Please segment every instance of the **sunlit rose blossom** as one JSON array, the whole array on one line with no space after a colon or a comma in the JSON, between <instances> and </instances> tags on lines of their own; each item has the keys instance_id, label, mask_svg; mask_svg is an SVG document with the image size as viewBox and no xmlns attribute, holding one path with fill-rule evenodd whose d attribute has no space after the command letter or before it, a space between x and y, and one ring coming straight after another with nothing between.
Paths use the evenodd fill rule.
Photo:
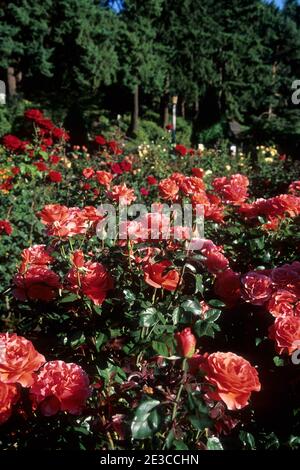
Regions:
<instances>
[{"instance_id":1,"label":"sunlit rose blossom","mask_svg":"<svg viewBox=\"0 0 300 470\"><path fill-rule=\"evenodd\" d=\"M108 189L110 185L113 178L113 176L110 172L104 171L96 171L96 178L99 184L103 185L104 186Z\"/></svg>"},{"instance_id":2,"label":"sunlit rose blossom","mask_svg":"<svg viewBox=\"0 0 300 470\"><path fill-rule=\"evenodd\" d=\"M13 384L18 383L24 387L28 387L32 385L34 378L34 372L38 370L45 361L44 356L37 352L33 346L32 342L21 336L17 336L16 334L4 333L0 333L0 342L3 347L4 344L5 353L0 355L0 382L8 384Z\"/></svg>"},{"instance_id":3,"label":"sunlit rose blossom","mask_svg":"<svg viewBox=\"0 0 300 470\"><path fill-rule=\"evenodd\" d=\"M144 273L144 278L146 283L155 288L162 288L169 291L175 291L179 283L180 277L179 272L175 269L171 269L172 264L169 260L165 260L160 262L152 264L150 263L143 267Z\"/></svg>"},{"instance_id":4,"label":"sunlit rose blossom","mask_svg":"<svg viewBox=\"0 0 300 470\"><path fill-rule=\"evenodd\" d=\"M87 400L91 393L88 376L81 367L73 363L67 363L60 360L47 362L35 377L35 380L30 389L30 397L33 403L34 408L38 407L41 413L45 416L52 416L61 411L69 412L70 414L77 415L81 414Z\"/></svg>"},{"instance_id":5,"label":"sunlit rose blossom","mask_svg":"<svg viewBox=\"0 0 300 470\"><path fill-rule=\"evenodd\" d=\"M247 177L240 174L236 174L228 177L215 178L212 183L213 186L216 192L220 194L226 203L231 204L238 205L243 203L247 199L248 195L248 191L249 181Z\"/></svg>"},{"instance_id":6,"label":"sunlit rose blossom","mask_svg":"<svg viewBox=\"0 0 300 470\"><path fill-rule=\"evenodd\" d=\"M46 245L35 245L23 250L21 254L22 263L20 267L19 272L24 273L29 266L34 265L39 265L44 266L49 264L53 262L53 258L46 247Z\"/></svg>"},{"instance_id":7,"label":"sunlit rose blossom","mask_svg":"<svg viewBox=\"0 0 300 470\"><path fill-rule=\"evenodd\" d=\"M272 296L267 305L267 309L274 317L285 316L300 316L300 303L297 296L293 293L287 290L279 289L278 291L274 292Z\"/></svg>"},{"instance_id":8,"label":"sunlit rose blossom","mask_svg":"<svg viewBox=\"0 0 300 470\"><path fill-rule=\"evenodd\" d=\"M162 199L169 201L175 201L179 192L179 187L175 181L170 178L168 178L161 181L158 186L159 188L159 192Z\"/></svg>"},{"instance_id":9,"label":"sunlit rose blossom","mask_svg":"<svg viewBox=\"0 0 300 470\"><path fill-rule=\"evenodd\" d=\"M170 179L176 182L179 187L180 185L186 178L186 176L181 173L176 172L174 173L170 176Z\"/></svg>"},{"instance_id":10,"label":"sunlit rose blossom","mask_svg":"<svg viewBox=\"0 0 300 470\"><path fill-rule=\"evenodd\" d=\"M58 204L51 204L45 206L38 214L40 218L42 223L47 226L47 234L51 236L57 236L63 238L86 233L87 227L88 229L88 224L86 219L79 208L67 208L66 206L62 206Z\"/></svg>"},{"instance_id":11,"label":"sunlit rose blossom","mask_svg":"<svg viewBox=\"0 0 300 470\"><path fill-rule=\"evenodd\" d=\"M95 305L101 305L107 296L108 291L113 288L113 282L111 277L104 266L101 263L89 261L82 263L82 261L77 254L77 264L79 258L80 260L80 264L71 269L67 275L65 284L67 289L78 294L83 294L92 300Z\"/></svg>"},{"instance_id":12,"label":"sunlit rose blossom","mask_svg":"<svg viewBox=\"0 0 300 470\"><path fill-rule=\"evenodd\" d=\"M61 288L61 283L58 275L50 269L45 266L31 265L24 273L20 272L15 275L13 279L13 288L12 292L15 298L21 301L34 300L39 300L48 302L53 300L57 297L59 289Z\"/></svg>"},{"instance_id":13,"label":"sunlit rose blossom","mask_svg":"<svg viewBox=\"0 0 300 470\"><path fill-rule=\"evenodd\" d=\"M19 397L19 392L18 387L14 384L6 384L0 381L0 425L7 421L10 417L12 412L12 407L17 401Z\"/></svg>"},{"instance_id":14,"label":"sunlit rose blossom","mask_svg":"<svg viewBox=\"0 0 300 470\"><path fill-rule=\"evenodd\" d=\"M87 168L83 169L82 173L84 177L84 178L89 179L93 177L95 173L94 169L90 168Z\"/></svg>"},{"instance_id":15,"label":"sunlit rose blossom","mask_svg":"<svg viewBox=\"0 0 300 470\"><path fill-rule=\"evenodd\" d=\"M275 345L276 351L280 354L286 353L290 355L295 351L299 349L300 341L300 316L280 316L276 318L274 323L269 329L269 338L275 341Z\"/></svg>"},{"instance_id":16,"label":"sunlit rose blossom","mask_svg":"<svg viewBox=\"0 0 300 470\"><path fill-rule=\"evenodd\" d=\"M129 205L136 200L136 197L133 189L127 187L125 183L122 183L124 184L113 186L112 188L108 195L112 200L120 203L125 205Z\"/></svg>"},{"instance_id":17,"label":"sunlit rose blossom","mask_svg":"<svg viewBox=\"0 0 300 470\"><path fill-rule=\"evenodd\" d=\"M180 188L182 192L186 195L189 195L198 194L196 193L205 189L205 184L202 179L194 176L192 177L188 177L183 180L180 184Z\"/></svg>"},{"instance_id":18,"label":"sunlit rose blossom","mask_svg":"<svg viewBox=\"0 0 300 470\"><path fill-rule=\"evenodd\" d=\"M229 410L238 410L244 408L249 402L252 391L260 391L261 387L257 371L247 360L242 357L230 352L217 352L206 356L206 360L201 366L205 373L205 378L212 387L208 389L207 394L209 398L216 400L222 400L226 405Z\"/></svg>"}]
</instances>

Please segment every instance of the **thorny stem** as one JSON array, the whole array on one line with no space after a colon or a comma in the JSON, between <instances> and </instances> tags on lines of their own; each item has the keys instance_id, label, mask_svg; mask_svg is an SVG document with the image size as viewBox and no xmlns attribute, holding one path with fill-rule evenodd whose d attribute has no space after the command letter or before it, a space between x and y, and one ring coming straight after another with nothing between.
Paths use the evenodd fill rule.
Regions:
<instances>
[{"instance_id":1,"label":"thorny stem","mask_svg":"<svg viewBox=\"0 0 300 470\"><path fill-rule=\"evenodd\" d=\"M179 389L178 390L173 408L172 415L172 423L173 423L176 417L178 406L181 396L184 384L186 380L186 370L187 360L188 359L184 358L182 364L182 369L183 373Z\"/></svg>"}]
</instances>

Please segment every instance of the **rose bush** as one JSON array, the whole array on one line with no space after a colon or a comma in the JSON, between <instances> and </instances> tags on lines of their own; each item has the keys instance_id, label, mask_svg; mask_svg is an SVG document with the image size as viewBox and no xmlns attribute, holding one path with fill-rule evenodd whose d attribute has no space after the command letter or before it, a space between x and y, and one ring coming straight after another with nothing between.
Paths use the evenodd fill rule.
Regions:
<instances>
[{"instance_id":1,"label":"rose bush","mask_svg":"<svg viewBox=\"0 0 300 470\"><path fill-rule=\"evenodd\" d=\"M0 150L0 252L1 264L0 405L1 441L4 448L83 449L187 449L294 448L299 445L298 426L299 367L291 361L300 339L300 258L298 238L300 207L298 166L287 159L272 164L268 171L275 184L266 186L267 170L260 159L255 163L240 155L230 157L215 150L193 151L180 145L147 145L128 151L122 140L112 135L96 135L88 147L69 147L67 131L57 127L40 110L30 109L25 112L26 123L34 128L33 137L4 136ZM174 228L164 211L164 204L187 204L194 209L201 205L204 217L204 233L191 240L191 229L182 221ZM120 221L122 238L112 231L109 237L108 210ZM137 219L133 203L143 204L149 210Z\"/></svg>"}]
</instances>

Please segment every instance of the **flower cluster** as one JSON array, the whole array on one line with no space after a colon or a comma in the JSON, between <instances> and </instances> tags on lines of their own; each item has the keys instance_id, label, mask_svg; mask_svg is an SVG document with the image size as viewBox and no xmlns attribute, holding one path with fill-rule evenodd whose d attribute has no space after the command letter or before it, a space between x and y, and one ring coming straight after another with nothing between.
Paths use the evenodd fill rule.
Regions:
<instances>
[{"instance_id":1,"label":"flower cluster","mask_svg":"<svg viewBox=\"0 0 300 470\"><path fill-rule=\"evenodd\" d=\"M8 333L0 333L0 340L1 349L0 362L0 423L7 421L11 415L13 407L17 402L21 393L21 388L27 389L34 410L38 407L40 411L44 416L49 416L61 411L66 411L72 414L80 414L85 403L90 394L89 379L81 367L75 364L58 361L46 362L46 358L36 350L31 342L23 337Z\"/></svg>"}]
</instances>

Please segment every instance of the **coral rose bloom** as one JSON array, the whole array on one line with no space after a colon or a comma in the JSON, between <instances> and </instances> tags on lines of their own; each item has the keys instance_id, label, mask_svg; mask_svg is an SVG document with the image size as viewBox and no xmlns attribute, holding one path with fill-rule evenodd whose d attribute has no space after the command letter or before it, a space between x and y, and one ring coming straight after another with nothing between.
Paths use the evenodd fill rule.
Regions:
<instances>
[{"instance_id":1,"label":"coral rose bloom","mask_svg":"<svg viewBox=\"0 0 300 470\"><path fill-rule=\"evenodd\" d=\"M57 204L50 204L45 206L39 214L42 223L47 226L47 234L51 236L66 237L73 236L79 234L83 234L87 231L88 223L82 212L79 208L75 207L71 208Z\"/></svg>"},{"instance_id":2,"label":"coral rose bloom","mask_svg":"<svg viewBox=\"0 0 300 470\"><path fill-rule=\"evenodd\" d=\"M47 362L36 376L33 384L30 389L30 397L35 407L39 406L42 414L46 416L51 416L55 414L59 411L66 411L72 414L76 415L80 414L90 393L89 380L87 375L80 366L72 363L66 363L57 359L56 361Z\"/></svg>"},{"instance_id":3,"label":"coral rose bloom","mask_svg":"<svg viewBox=\"0 0 300 470\"><path fill-rule=\"evenodd\" d=\"M44 356L38 353L31 342L23 337L12 334L6 333L4 334L0 334L0 344L4 346L5 353L0 355L0 381L7 384L18 383L25 387L29 387L33 382L33 378L34 372L38 370L45 361Z\"/></svg>"},{"instance_id":4,"label":"coral rose bloom","mask_svg":"<svg viewBox=\"0 0 300 470\"><path fill-rule=\"evenodd\" d=\"M256 369L244 358L230 352L225 353L221 352L217 352L207 356L205 363L201 366L206 374L205 376L208 381L215 389L211 390L207 393L208 397L214 400L222 400L226 405L229 410L237 410L245 407L248 403L252 391L260 391L261 387Z\"/></svg>"},{"instance_id":5,"label":"coral rose bloom","mask_svg":"<svg viewBox=\"0 0 300 470\"><path fill-rule=\"evenodd\" d=\"M45 266L33 265L23 274L20 272L13 277L14 288L12 292L15 298L22 301L31 300L51 301L56 298L58 291L61 287L59 276L54 272Z\"/></svg>"},{"instance_id":6,"label":"coral rose bloom","mask_svg":"<svg viewBox=\"0 0 300 470\"><path fill-rule=\"evenodd\" d=\"M299 309L296 308L298 303L298 297L293 293L287 290L281 289L274 293L269 301L267 306L268 310L274 317L285 316L296 316L300 314Z\"/></svg>"},{"instance_id":7,"label":"coral rose bloom","mask_svg":"<svg viewBox=\"0 0 300 470\"><path fill-rule=\"evenodd\" d=\"M295 351L299 349L300 339L300 317L290 316L281 316L276 318L275 322L269 329L269 338L275 341L276 351L280 354L286 353L290 355Z\"/></svg>"},{"instance_id":8,"label":"coral rose bloom","mask_svg":"<svg viewBox=\"0 0 300 470\"><path fill-rule=\"evenodd\" d=\"M67 275L66 280L68 289L76 293L81 293L85 295L93 301L95 305L101 305L107 296L107 292L113 288L113 282L110 275L102 264L95 262L88 261L81 266L72 268Z\"/></svg>"},{"instance_id":9,"label":"coral rose bloom","mask_svg":"<svg viewBox=\"0 0 300 470\"><path fill-rule=\"evenodd\" d=\"M146 283L155 288L162 288L169 291L175 291L178 285L180 277L178 271L174 269L168 270L172 265L171 261L166 260L154 264L148 263L144 268L144 278Z\"/></svg>"},{"instance_id":10,"label":"coral rose bloom","mask_svg":"<svg viewBox=\"0 0 300 470\"><path fill-rule=\"evenodd\" d=\"M13 384L6 384L0 381L0 424L1 424L8 420L11 414L12 408L12 407L16 402L18 400L19 394L17 386Z\"/></svg>"},{"instance_id":11,"label":"coral rose bloom","mask_svg":"<svg viewBox=\"0 0 300 470\"><path fill-rule=\"evenodd\" d=\"M23 273L30 265L39 265L44 266L51 263L53 261L53 257L49 253L45 245L34 245L29 248L23 250L22 255L21 253L22 263L19 272Z\"/></svg>"},{"instance_id":12,"label":"coral rose bloom","mask_svg":"<svg viewBox=\"0 0 300 470\"><path fill-rule=\"evenodd\" d=\"M270 298L272 294L273 290L273 285L271 279L267 276L263 274L254 271L248 273L241 278L242 288L242 296L245 301L249 302L254 305L264 305Z\"/></svg>"},{"instance_id":13,"label":"coral rose bloom","mask_svg":"<svg viewBox=\"0 0 300 470\"><path fill-rule=\"evenodd\" d=\"M113 178L113 175L110 173L106 171L96 171L96 178L99 184L100 184L104 186L109 187L111 182Z\"/></svg>"},{"instance_id":14,"label":"coral rose bloom","mask_svg":"<svg viewBox=\"0 0 300 470\"><path fill-rule=\"evenodd\" d=\"M176 200L179 191L179 187L176 182L171 179L172 178L168 178L163 180L159 183L159 191L160 195L164 200L168 200L172 201Z\"/></svg>"},{"instance_id":15,"label":"coral rose bloom","mask_svg":"<svg viewBox=\"0 0 300 470\"><path fill-rule=\"evenodd\" d=\"M120 185L116 185L112 187L112 190L108 195L111 199L125 205L129 205L136 200L136 197L134 193L134 190L127 187L125 183Z\"/></svg>"}]
</instances>

